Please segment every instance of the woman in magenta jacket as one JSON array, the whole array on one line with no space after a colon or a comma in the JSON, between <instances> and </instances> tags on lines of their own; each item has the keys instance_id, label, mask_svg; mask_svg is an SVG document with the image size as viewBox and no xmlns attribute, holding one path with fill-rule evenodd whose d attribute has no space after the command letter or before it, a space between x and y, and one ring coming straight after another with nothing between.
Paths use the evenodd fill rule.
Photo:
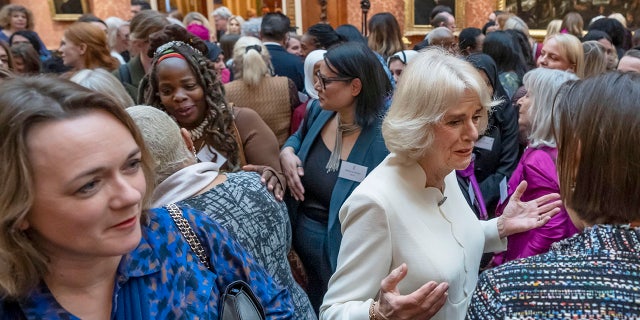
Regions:
<instances>
[{"instance_id":1,"label":"woman in magenta jacket","mask_svg":"<svg viewBox=\"0 0 640 320\"><path fill-rule=\"evenodd\" d=\"M550 69L538 68L527 73L523 79L527 94L518 100L519 110L519 126L520 134L526 138L528 145L508 183L509 197L513 193L520 182L524 180L529 184L521 199L527 201L551 193L559 193L559 185L556 164L557 153L556 142L552 132L552 118L553 102L562 84L568 81L578 79L573 73ZM578 232L570 220L566 211L563 206L561 211L542 227L509 236L507 250L494 256L493 264L498 265L516 259L523 258L543 253L548 251L552 243L569 237ZM506 199L497 209L496 215L500 216L507 202Z\"/></svg>"}]
</instances>

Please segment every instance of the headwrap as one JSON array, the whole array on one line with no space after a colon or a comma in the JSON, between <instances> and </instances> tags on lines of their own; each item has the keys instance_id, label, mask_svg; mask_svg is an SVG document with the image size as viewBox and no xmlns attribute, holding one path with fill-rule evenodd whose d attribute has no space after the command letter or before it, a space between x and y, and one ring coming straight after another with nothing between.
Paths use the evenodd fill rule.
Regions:
<instances>
[{"instance_id":1,"label":"headwrap","mask_svg":"<svg viewBox=\"0 0 640 320\"><path fill-rule=\"evenodd\" d=\"M327 51L322 49L320 50L315 50L309 53L305 59L304 64L304 85L306 93L310 97L314 99L318 99L318 93L314 86L314 74L313 70L314 66L318 61L322 61L324 56Z\"/></svg>"}]
</instances>

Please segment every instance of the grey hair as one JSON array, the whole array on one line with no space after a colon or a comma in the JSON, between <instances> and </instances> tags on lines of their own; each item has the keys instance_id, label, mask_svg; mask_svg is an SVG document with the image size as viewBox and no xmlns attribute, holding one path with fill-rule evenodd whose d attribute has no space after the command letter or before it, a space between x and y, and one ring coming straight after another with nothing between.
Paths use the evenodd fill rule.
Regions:
<instances>
[{"instance_id":1,"label":"grey hair","mask_svg":"<svg viewBox=\"0 0 640 320\"><path fill-rule=\"evenodd\" d=\"M446 27L437 27L426 35L425 38L430 45L432 44L433 39L451 38L455 36L454 35L452 31Z\"/></svg>"},{"instance_id":2,"label":"grey hair","mask_svg":"<svg viewBox=\"0 0 640 320\"><path fill-rule=\"evenodd\" d=\"M211 15L213 17L218 16L222 18L227 19L231 17L232 16L232 12L227 7L223 6L221 6L213 11Z\"/></svg>"},{"instance_id":3,"label":"grey hair","mask_svg":"<svg viewBox=\"0 0 640 320\"><path fill-rule=\"evenodd\" d=\"M514 15L515 16L510 16L505 22L503 29L503 30L507 30L512 29L521 31L527 36L529 36L529 29L527 24L519 17Z\"/></svg>"},{"instance_id":4,"label":"grey hair","mask_svg":"<svg viewBox=\"0 0 640 320\"><path fill-rule=\"evenodd\" d=\"M547 146L556 147L556 141L552 129L553 125L552 120L553 104L559 89L565 82L572 80L578 80L578 77L573 73L566 71L542 68L537 68L526 73L523 79L524 86L527 90L527 94L530 96L531 102L528 112L531 127L531 131L528 136L529 144L533 147Z\"/></svg>"},{"instance_id":5,"label":"grey hair","mask_svg":"<svg viewBox=\"0 0 640 320\"><path fill-rule=\"evenodd\" d=\"M194 154L189 150L182 137L180 129L174 120L166 113L154 107L145 105L137 105L126 110L138 127L144 139L145 145L151 154L156 167L156 185L160 183L173 174L181 169L197 162Z\"/></svg>"},{"instance_id":6,"label":"grey hair","mask_svg":"<svg viewBox=\"0 0 640 320\"><path fill-rule=\"evenodd\" d=\"M95 69L84 69L77 72L70 78L71 81L91 90L104 94L112 99L124 108L128 108L135 104L133 100L127 92L120 81L116 77L106 70L101 68Z\"/></svg>"},{"instance_id":7,"label":"grey hair","mask_svg":"<svg viewBox=\"0 0 640 320\"><path fill-rule=\"evenodd\" d=\"M241 25L241 35L244 36L250 36L258 38L260 38L261 27L262 21L262 17L258 17L260 18L252 18L247 21Z\"/></svg>"},{"instance_id":8,"label":"grey hair","mask_svg":"<svg viewBox=\"0 0 640 320\"><path fill-rule=\"evenodd\" d=\"M104 21L107 26L107 39L108 45L111 51L117 45L119 29L124 26L128 26L129 22L122 19L118 17L109 17Z\"/></svg>"}]
</instances>

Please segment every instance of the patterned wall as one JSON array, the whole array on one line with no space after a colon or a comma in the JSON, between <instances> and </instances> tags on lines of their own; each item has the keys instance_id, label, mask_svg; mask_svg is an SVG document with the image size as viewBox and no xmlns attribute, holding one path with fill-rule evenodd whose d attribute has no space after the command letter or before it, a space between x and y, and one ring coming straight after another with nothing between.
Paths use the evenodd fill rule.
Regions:
<instances>
[{"instance_id":1,"label":"patterned wall","mask_svg":"<svg viewBox=\"0 0 640 320\"><path fill-rule=\"evenodd\" d=\"M402 29L404 26L404 0L371 0L371 7L368 13L368 17L380 12L390 12L395 16ZM360 4L360 0L347 0L347 21L360 29L362 22L362 12Z\"/></svg>"},{"instance_id":2,"label":"patterned wall","mask_svg":"<svg viewBox=\"0 0 640 320\"><path fill-rule=\"evenodd\" d=\"M482 28L484 24L488 22L488 15L496 9L496 1L467 1L465 4L465 9L466 13L465 18L465 27L473 27Z\"/></svg>"},{"instance_id":3,"label":"patterned wall","mask_svg":"<svg viewBox=\"0 0 640 320\"><path fill-rule=\"evenodd\" d=\"M53 21L48 0L12 0L9 2L24 5L34 12L35 28L49 49L57 49L64 29L71 22ZM487 20L488 15L496 6L496 0L467 0L465 4L465 26L472 26L481 28ZM130 0L88 0L92 13L101 18L112 16L117 16L125 19L129 19ZM397 19L403 29L405 24L405 2L410 0L370 0L371 6L368 17L380 12L391 12ZM360 28L362 23L362 13L359 0L339 0L328 2L332 5L346 6L346 16L336 18ZM287 1L288 13L292 15L294 11L288 3L294 1ZM340 9L338 11L343 12L344 8L329 8L333 9ZM458 22L459 27L464 25ZM316 0L302 0L306 1L318 1ZM337 12L334 10L329 10L329 12Z\"/></svg>"},{"instance_id":4,"label":"patterned wall","mask_svg":"<svg viewBox=\"0 0 640 320\"><path fill-rule=\"evenodd\" d=\"M496 9L496 0L474 0L465 2L465 20L463 25L459 22L459 25L470 26L481 28L487 21L487 17L491 11ZM397 18L402 28L404 28L405 12L405 1L411 0L371 0L371 8L368 15L369 17L378 12L390 12ZM362 19L362 15L359 0L347 0L348 15L347 20L350 24L360 27Z\"/></svg>"}]
</instances>

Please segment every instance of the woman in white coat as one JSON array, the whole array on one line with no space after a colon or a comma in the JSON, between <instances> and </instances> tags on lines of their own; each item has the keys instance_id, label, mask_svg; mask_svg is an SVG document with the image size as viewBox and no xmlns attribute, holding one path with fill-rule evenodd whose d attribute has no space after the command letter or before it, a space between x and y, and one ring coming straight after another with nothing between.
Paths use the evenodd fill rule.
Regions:
<instances>
[{"instance_id":1,"label":"woman in white coat","mask_svg":"<svg viewBox=\"0 0 640 320\"><path fill-rule=\"evenodd\" d=\"M478 278L478 269L482 253L506 249L506 236L543 225L558 211L559 195L550 195L525 203L519 201L519 196L526 187L526 183L520 184L516 197L512 198L506 215L489 221L478 221L462 194L456 179L455 170L467 168L471 160L473 148L479 133L486 127L488 110L495 104L482 77L471 64L435 48L420 54L407 66L399 83L391 107L382 127L385 142L391 153L359 186L342 206L340 214L343 236L335 274L331 278L321 311L321 319L459 319L463 319Z\"/></svg>"}]
</instances>

